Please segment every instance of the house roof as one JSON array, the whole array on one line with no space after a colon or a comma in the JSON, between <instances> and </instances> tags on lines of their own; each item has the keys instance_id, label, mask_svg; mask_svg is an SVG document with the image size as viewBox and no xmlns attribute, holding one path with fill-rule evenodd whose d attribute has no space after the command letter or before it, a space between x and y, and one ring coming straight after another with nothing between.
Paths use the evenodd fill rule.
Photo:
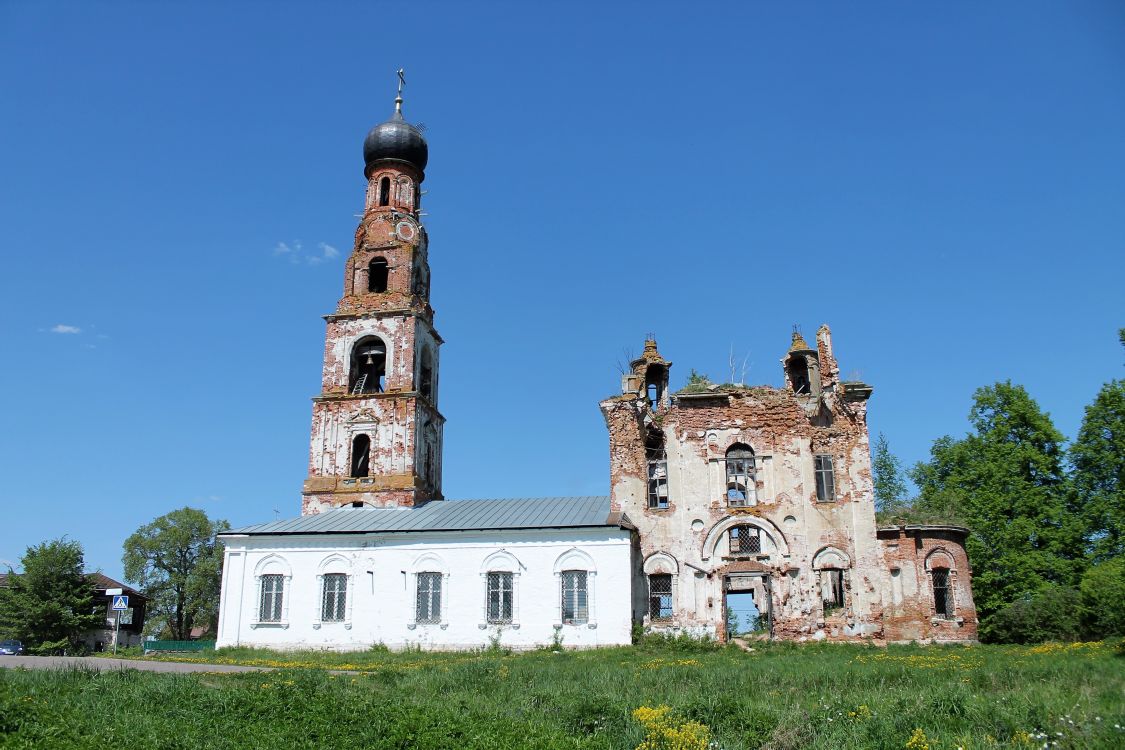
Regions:
<instances>
[{"instance_id":1,"label":"house roof","mask_svg":"<svg viewBox=\"0 0 1125 750\"><path fill-rule=\"evenodd\" d=\"M148 597L141 592L127 585L110 578L99 572L87 574L95 590L104 594L104 591L109 588L121 588L128 596L144 599L147 601ZM10 587L9 574L5 573L0 573L0 588Z\"/></svg>"},{"instance_id":2,"label":"house roof","mask_svg":"<svg viewBox=\"0 0 1125 750\"><path fill-rule=\"evenodd\" d=\"M138 597L147 600L147 597L141 592L127 585L108 577L98 571L87 576L95 583L94 588L98 591L103 592L107 589L112 588L121 588L124 593L132 597Z\"/></svg>"},{"instance_id":3,"label":"house roof","mask_svg":"<svg viewBox=\"0 0 1125 750\"><path fill-rule=\"evenodd\" d=\"M634 528L622 513L610 513L610 498L606 496L465 500L461 501L432 501L413 508L339 508L316 514L248 526L223 532L220 536L327 533L387 533L516 529L600 527Z\"/></svg>"}]
</instances>

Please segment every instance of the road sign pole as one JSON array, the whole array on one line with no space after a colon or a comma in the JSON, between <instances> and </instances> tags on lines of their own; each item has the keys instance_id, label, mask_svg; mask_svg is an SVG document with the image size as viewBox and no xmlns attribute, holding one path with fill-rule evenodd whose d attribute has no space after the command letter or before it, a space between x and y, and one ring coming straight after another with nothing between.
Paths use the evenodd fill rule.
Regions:
<instances>
[{"instance_id":1,"label":"road sign pole","mask_svg":"<svg viewBox=\"0 0 1125 750\"><path fill-rule=\"evenodd\" d=\"M119 631L122 613L127 610L129 597L118 593L112 595L111 609L115 614L115 625L113 652L116 656L119 636ZM119 593L122 589L115 589Z\"/></svg>"}]
</instances>

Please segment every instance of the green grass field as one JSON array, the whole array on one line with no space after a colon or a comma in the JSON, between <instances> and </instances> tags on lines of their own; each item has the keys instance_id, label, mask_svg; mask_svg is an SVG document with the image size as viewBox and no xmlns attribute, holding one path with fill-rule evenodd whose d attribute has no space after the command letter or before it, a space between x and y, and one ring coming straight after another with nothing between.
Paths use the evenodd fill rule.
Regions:
<instances>
[{"instance_id":1,"label":"green grass field","mask_svg":"<svg viewBox=\"0 0 1125 750\"><path fill-rule=\"evenodd\" d=\"M131 671L99 673L83 670L50 672L0 671L0 746L19 748L456 748L628 748L688 750L762 748L911 748L1125 748L1125 660L1110 643L1036 646L909 647L767 644L750 654L735 649L697 650L667 645L580 652L450 653L276 654L243 650L202 655L207 660L283 667L272 673L164 675ZM334 676L317 667L358 670Z\"/></svg>"}]
</instances>

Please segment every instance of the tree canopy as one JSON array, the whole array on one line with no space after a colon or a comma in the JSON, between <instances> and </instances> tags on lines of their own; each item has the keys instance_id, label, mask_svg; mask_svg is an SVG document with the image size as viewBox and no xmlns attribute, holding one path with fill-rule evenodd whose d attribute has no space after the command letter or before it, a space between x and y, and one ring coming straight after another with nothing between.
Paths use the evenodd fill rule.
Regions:
<instances>
[{"instance_id":1,"label":"tree canopy","mask_svg":"<svg viewBox=\"0 0 1125 750\"><path fill-rule=\"evenodd\" d=\"M1113 380L1103 386L1092 403L1087 407L1079 433L1071 451L1076 489L1078 493L1085 530L1085 540L1093 560L1099 562L1125 554L1125 381Z\"/></svg>"},{"instance_id":2,"label":"tree canopy","mask_svg":"<svg viewBox=\"0 0 1125 750\"><path fill-rule=\"evenodd\" d=\"M886 436L880 431L874 445L872 467L876 511L882 513L890 513L903 508L907 499L907 487L900 460L891 451Z\"/></svg>"},{"instance_id":3,"label":"tree canopy","mask_svg":"<svg viewBox=\"0 0 1125 750\"><path fill-rule=\"evenodd\" d=\"M959 441L947 436L934 442L929 461L917 465L911 474L921 493L915 505L926 511L950 513L964 519L972 531L966 545L973 568L973 585L984 637L990 637L991 618L1007 605L1042 591L1052 584L1075 587L1084 567L1081 525L1065 463L1064 437L1021 385L1003 382L976 390L969 420L974 430Z\"/></svg>"},{"instance_id":4,"label":"tree canopy","mask_svg":"<svg viewBox=\"0 0 1125 750\"><path fill-rule=\"evenodd\" d=\"M162 623L173 639L187 640L194 626L209 627L215 625L221 580L221 550L216 541L216 533L230 528L226 520L213 521L201 510L186 507L168 513L141 527L124 542L123 562L126 579L136 583L150 597L149 610L150 622Z\"/></svg>"},{"instance_id":5,"label":"tree canopy","mask_svg":"<svg viewBox=\"0 0 1125 750\"><path fill-rule=\"evenodd\" d=\"M21 559L22 573L16 574L9 571L8 588L0 588L0 630L5 636L19 639L30 653L51 654L80 650L81 637L86 631L105 625L105 612L94 613L94 591L92 583L84 572L84 555L81 543L63 538L29 547Z\"/></svg>"}]
</instances>

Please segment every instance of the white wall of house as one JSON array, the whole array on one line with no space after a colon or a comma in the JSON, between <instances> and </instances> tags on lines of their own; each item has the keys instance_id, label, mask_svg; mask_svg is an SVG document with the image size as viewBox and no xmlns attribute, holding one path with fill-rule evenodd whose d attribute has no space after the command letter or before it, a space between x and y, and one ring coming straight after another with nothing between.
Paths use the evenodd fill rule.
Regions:
<instances>
[{"instance_id":1,"label":"white wall of house","mask_svg":"<svg viewBox=\"0 0 1125 750\"><path fill-rule=\"evenodd\" d=\"M466 649L487 646L498 632L502 646L524 649L551 643L558 625L564 648L629 644L631 624L631 532L617 527L598 528L480 531L250 536L227 536L220 608L218 647L249 646L283 649L362 650L380 642L392 648ZM489 571L514 573L514 609L512 623L499 625L486 622L486 578ZM589 604L587 622L575 624L562 623L562 571L587 570ZM416 583L421 572L441 573L441 619L433 624L416 622ZM322 622L322 587L325 574L340 573L347 575L347 595L343 621ZM284 585L279 622L262 622L260 616L262 575L281 575Z\"/></svg>"}]
</instances>

